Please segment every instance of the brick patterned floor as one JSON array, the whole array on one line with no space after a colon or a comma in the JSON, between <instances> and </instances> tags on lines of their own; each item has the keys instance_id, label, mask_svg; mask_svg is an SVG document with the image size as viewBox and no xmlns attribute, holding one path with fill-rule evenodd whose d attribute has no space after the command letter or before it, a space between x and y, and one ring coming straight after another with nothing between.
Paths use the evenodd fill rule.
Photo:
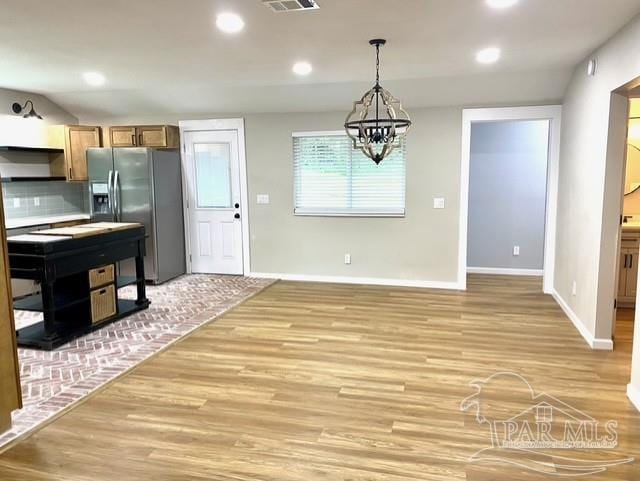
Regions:
<instances>
[{"instance_id":1,"label":"brick patterned floor","mask_svg":"<svg viewBox=\"0 0 640 481\"><path fill-rule=\"evenodd\" d=\"M24 408L13 413L13 428L0 436L0 448L34 430L40 425L110 381L126 372L153 354L161 350L270 285L273 281L253 278L230 276L188 275L159 286L147 286L147 296L152 301L149 309L139 312L62 346L52 352L19 348L20 371ZM17 329L41 321L41 314L24 311L15 311ZM135 298L135 287L121 290L122 297Z\"/></svg>"}]
</instances>

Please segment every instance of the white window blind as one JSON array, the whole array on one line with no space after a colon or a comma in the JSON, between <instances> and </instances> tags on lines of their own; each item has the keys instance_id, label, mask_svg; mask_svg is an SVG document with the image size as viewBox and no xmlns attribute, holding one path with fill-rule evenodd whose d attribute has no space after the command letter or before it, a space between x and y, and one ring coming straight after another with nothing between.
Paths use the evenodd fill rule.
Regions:
<instances>
[{"instance_id":1,"label":"white window blind","mask_svg":"<svg viewBox=\"0 0 640 481\"><path fill-rule=\"evenodd\" d=\"M360 151L354 149L351 141L345 134L339 135L332 133L294 134L293 139L294 169L295 213L301 215L331 215L378 216L402 216L405 212L405 147L403 139L390 155L377 165Z\"/></svg>"}]
</instances>

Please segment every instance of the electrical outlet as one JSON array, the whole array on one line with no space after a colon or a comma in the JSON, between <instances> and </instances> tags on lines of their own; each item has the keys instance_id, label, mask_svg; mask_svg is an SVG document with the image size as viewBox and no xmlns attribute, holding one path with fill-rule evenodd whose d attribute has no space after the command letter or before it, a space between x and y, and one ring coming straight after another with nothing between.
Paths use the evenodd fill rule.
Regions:
<instances>
[{"instance_id":1,"label":"electrical outlet","mask_svg":"<svg viewBox=\"0 0 640 481\"><path fill-rule=\"evenodd\" d=\"M350 265L351 263L351 255L349 254L345 254L344 257L344 262L346 265Z\"/></svg>"},{"instance_id":2,"label":"electrical outlet","mask_svg":"<svg viewBox=\"0 0 640 481\"><path fill-rule=\"evenodd\" d=\"M513 256L519 256L520 254L520 247L518 246L514 246L513 249Z\"/></svg>"},{"instance_id":3,"label":"electrical outlet","mask_svg":"<svg viewBox=\"0 0 640 481\"><path fill-rule=\"evenodd\" d=\"M445 207L445 199L443 198L434 198L433 201L433 208L436 209L444 209Z\"/></svg>"},{"instance_id":4,"label":"electrical outlet","mask_svg":"<svg viewBox=\"0 0 640 481\"><path fill-rule=\"evenodd\" d=\"M20 198L17 198L17 197L13 199L13 207L15 208L19 208L20 206Z\"/></svg>"},{"instance_id":5,"label":"electrical outlet","mask_svg":"<svg viewBox=\"0 0 640 481\"><path fill-rule=\"evenodd\" d=\"M577 294L577 284L575 280L574 280L572 284L572 296L576 296Z\"/></svg>"},{"instance_id":6,"label":"electrical outlet","mask_svg":"<svg viewBox=\"0 0 640 481\"><path fill-rule=\"evenodd\" d=\"M270 198L268 194L258 194L257 197L257 204L265 205L270 203Z\"/></svg>"},{"instance_id":7,"label":"electrical outlet","mask_svg":"<svg viewBox=\"0 0 640 481\"><path fill-rule=\"evenodd\" d=\"M40 206L40 199L39 197L35 197L34 196L33 201L34 206Z\"/></svg>"}]
</instances>

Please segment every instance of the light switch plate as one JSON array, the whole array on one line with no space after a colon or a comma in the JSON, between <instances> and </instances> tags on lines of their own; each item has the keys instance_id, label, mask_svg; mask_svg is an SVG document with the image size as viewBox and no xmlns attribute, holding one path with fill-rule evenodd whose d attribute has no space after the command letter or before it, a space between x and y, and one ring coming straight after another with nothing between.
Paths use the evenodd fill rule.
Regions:
<instances>
[{"instance_id":1,"label":"light switch plate","mask_svg":"<svg viewBox=\"0 0 640 481\"><path fill-rule=\"evenodd\" d=\"M33 200L34 206L40 206L40 198L38 197L34 197Z\"/></svg>"},{"instance_id":2,"label":"light switch plate","mask_svg":"<svg viewBox=\"0 0 640 481\"><path fill-rule=\"evenodd\" d=\"M443 198L434 198L433 203L433 208L436 209L444 209L445 207L445 199Z\"/></svg>"},{"instance_id":3,"label":"light switch plate","mask_svg":"<svg viewBox=\"0 0 640 481\"><path fill-rule=\"evenodd\" d=\"M20 198L17 198L17 197L13 199L13 207L15 208L19 208L20 206Z\"/></svg>"},{"instance_id":4,"label":"light switch plate","mask_svg":"<svg viewBox=\"0 0 640 481\"><path fill-rule=\"evenodd\" d=\"M347 254L344 255L344 262L346 265L350 265L351 263L351 255L347 253Z\"/></svg>"},{"instance_id":5,"label":"light switch plate","mask_svg":"<svg viewBox=\"0 0 640 481\"><path fill-rule=\"evenodd\" d=\"M258 194L257 197L257 204L265 205L270 203L270 198L268 194Z\"/></svg>"},{"instance_id":6,"label":"light switch plate","mask_svg":"<svg viewBox=\"0 0 640 481\"><path fill-rule=\"evenodd\" d=\"M518 246L514 246L513 249L513 256L519 256L520 254L520 247Z\"/></svg>"}]
</instances>

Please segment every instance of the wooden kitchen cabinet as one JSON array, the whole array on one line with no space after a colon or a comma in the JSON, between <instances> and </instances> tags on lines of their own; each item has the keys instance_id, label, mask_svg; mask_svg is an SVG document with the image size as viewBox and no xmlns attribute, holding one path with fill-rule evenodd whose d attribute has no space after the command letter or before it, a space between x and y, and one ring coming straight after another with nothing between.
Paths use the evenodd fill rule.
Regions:
<instances>
[{"instance_id":1,"label":"wooden kitchen cabinet","mask_svg":"<svg viewBox=\"0 0 640 481\"><path fill-rule=\"evenodd\" d=\"M617 303L619 307L634 307L636 303L636 298L638 283L638 266L640 259L640 232L623 232L620 252L619 267L619 273Z\"/></svg>"},{"instance_id":2,"label":"wooden kitchen cabinet","mask_svg":"<svg viewBox=\"0 0 640 481\"><path fill-rule=\"evenodd\" d=\"M109 139L111 147L136 147L136 127L111 127L109 130Z\"/></svg>"},{"instance_id":3,"label":"wooden kitchen cabinet","mask_svg":"<svg viewBox=\"0 0 640 481\"><path fill-rule=\"evenodd\" d=\"M96 126L66 125L59 125L49 127L49 147L58 148L65 150L60 154L51 154L51 174L54 176L64 176L69 181L84 181L88 180L88 174L86 150L90 147L102 147L101 128Z\"/></svg>"},{"instance_id":4,"label":"wooden kitchen cabinet","mask_svg":"<svg viewBox=\"0 0 640 481\"><path fill-rule=\"evenodd\" d=\"M110 127L109 131L110 147L147 147L173 149L179 149L179 131L178 127L169 125L146 125L142 126L120 126Z\"/></svg>"},{"instance_id":5,"label":"wooden kitchen cabinet","mask_svg":"<svg viewBox=\"0 0 640 481\"><path fill-rule=\"evenodd\" d=\"M22 403L17 352L16 335L13 311L13 306L7 249L6 232L4 221L4 213L2 203L2 195L0 194L0 328L0 432L4 432L11 427L11 411L22 408Z\"/></svg>"}]
</instances>

